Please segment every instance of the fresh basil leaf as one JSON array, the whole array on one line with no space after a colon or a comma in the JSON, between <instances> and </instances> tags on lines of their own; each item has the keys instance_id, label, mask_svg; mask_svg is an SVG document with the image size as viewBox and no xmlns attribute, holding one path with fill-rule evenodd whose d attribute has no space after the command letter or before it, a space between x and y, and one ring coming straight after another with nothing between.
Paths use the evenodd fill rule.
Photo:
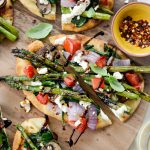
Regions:
<instances>
[{"instance_id":1,"label":"fresh basil leaf","mask_svg":"<svg viewBox=\"0 0 150 150\"><path fill-rule=\"evenodd\" d=\"M113 76L109 76L108 79L109 85L110 83L111 88L118 92L123 92L125 90L121 83L114 77Z\"/></svg>"},{"instance_id":2,"label":"fresh basil leaf","mask_svg":"<svg viewBox=\"0 0 150 150\"><path fill-rule=\"evenodd\" d=\"M47 23L40 23L36 25L29 29L26 33L27 36L34 39L42 39L46 37L47 35L48 37L48 35L51 31L53 28L53 26L51 24Z\"/></svg>"},{"instance_id":3,"label":"fresh basil leaf","mask_svg":"<svg viewBox=\"0 0 150 150\"><path fill-rule=\"evenodd\" d=\"M62 14L70 14L71 12L70 8L68 7L61 7L61 10Z\"/></svg>"},{"instance_id":4,"label":"fresh basil leaf","mask_svg":"<svg viewBox=\"0 0 150 150\"><path fill-rule=\"evenodd\" d=\"M101 68L95 65L96 64L91 64L90 62L90 67L93 72L101 76L108 76L107 69L105 68Z\"/></svg>"},{"instance_id":5,"label":"fresh basil leaf","mask_svg":"<svg viewBox=\"0 0 150 150\"><path fill-rule=\"evenodd\" d=\"M57 2L57 0L47 0L52 4L56 4Z\"/></svg>"},{"instance_id":6,"label":"fresh basil leaf","mask_svg":"<svg viewBox=\"0 0 150 150\"><path fill-rule=\"evenodd\" d=\"M91 6L91 8L83 13L82 16L85 17L91 18L94 17L95 13L95 11Z\"/></svg>"},{"instance_id":7,"label":"fresh basil leaf","mask_svg":"<svg viewBox=\"0 0 150 150\"><path fill-rule=\"evenodd\" d=\"M80 17L79 19L77 15L76 17L73 18L71 22L77 26L75 27L79 27L78 28L82 26L87 22L88 18L87 18L80 16Z\"/></svg>"}]
</instances>

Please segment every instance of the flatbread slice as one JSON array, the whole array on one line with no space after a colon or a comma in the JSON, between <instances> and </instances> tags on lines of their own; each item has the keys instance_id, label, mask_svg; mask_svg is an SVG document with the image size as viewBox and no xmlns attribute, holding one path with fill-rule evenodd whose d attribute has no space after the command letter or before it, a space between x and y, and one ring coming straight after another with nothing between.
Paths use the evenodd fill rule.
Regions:
<instances>
[{"instance_id":1,"label":"flatbread slice","mask_svg":"<svg viewBox=\"0 0 150 150\"><path fill-rule=\"evenodd\" d=\"M65 23L67 22L64 22L64 18L66 20L64 16L63 18L63 13L62 16L62 30L69 31L77 32L81 32L95 27L99 24L100 24L101 20L95 19L88 19L88 21L83 25L79 27L78 27L73 23L69 22ZM110 0L102 1L100 0L99 4L108 9L108 10L112 10L112 9L114 5L114 0ZM61 0L63 1L65 0Z\"/></svg>"},{"instance_id":2,"label":"flatbread slice","mask_svg":"<svg viewBox=\"0 0 150 150\"><path fill-rule=\"evenodd\" d=\"M59 34L61 35L52 36L49 38L52 45L59 45L63 46L63 42L67 37L69 38L76 39L80 41L82 46L81 46L82 48L80 49L83 49L83 44L90 39L90 37L83 35L79 34L71 35ZM121 116L118 116L115 114L119 119L123 122L129 119L131 115L135 112L139 105L141 100L140 99L138 100L128 100L125 102L121 104L125 104L125 105L130 107L131 109L131 110L130 114L125 113ZM105 41L98 39L93 39L87 44L92 45L93 45L95 49L100 51L103 52L104 52L104 43L106 43ZM127 58L126 55L125 55L119 50L116 51L119 56L123 59L126 59ZM144 88L144 81L141 75L140 74L141 81L142 79L141 86L141 90L145 89Z\"/></svg>"},{"instance_id":3,"label":"flatbread slice","mask_svg":"<svg viewBox=\"0 0 150 150\"><path fill-rule=\"evenodd\" d=\"M45 11L44 9L48 9L47 10L45 10L49 12L47 13L42 14L40 9L37 4L38 3L36 2L40 0L21 0L20 1L24 7L26 7L29 11L38 16L45 19L50 20L55 20L56 18L56 4L51 4L47 1L49 4L46 5L42 4L41 5L42 9ZM40 3L39 4L40 6Z\"/></svg>"},{"instance_id":4,"label":"flatbread slice","mask_svg":"<svg viewBox=\"0 0 150 150\"><path fill-rule=\"evenodd\" d=\"M32 118L30 119L29 119L23 122L21 125L24 129L26 134L35 134L41 131L42 127L46 126L45 125L46 119L44 118ZM21 135L20 131L17 131L14 137L13 146L12 145L12 150L24 150L24 140ZM54 145L52 146L55 146L55 150L61 150L61 149L57 143L53 142L50 142Z\"/></svg>"},{"instance_id":5,"label":"flatbread slice","mask_svg":"<svg viewBox=\"0 0 150 150\"><path fill-rule=\"evenodd\" d=\"M12 24L13 22L13 17L14 13L13 10L13 6L11 0L7 0L6 5L4 7L0 8L0 16L7 20L8 22ZM2 42L5 37L1 34L0 35L0 42Z\"/></svg>"},{"instance_id":6,"label":"flatbread slice","mask_svg":"<svg viewBox=\"0 0 150 150\"><path fill-rule=\"evenodd\" d=\"M48 103L45 105L41 104L37 99L35 95L32 92L24 91L23 92L28 100L31 101L32 104L39 110L45 114L47 114L47 115L55 118L59 120L62 120L62 114L60 113L58 114L56 108L51 109L50 107L51 107L50 103ZM107 126L111 124L111 120L103 113L103 111L100 112L98 116L98 120L96 128L102 128ZM25 75L24 70L25 67L31 64L29 63L31 62L17 58L16 67L16 71L17 75L22 76L20 75ZM44 47L44 44L40 41L35 41L28 46L28 50L32 52L37 52L39 49ZM64 117L65 122L68 122L68 118L67 113Z\"/></svg>"}]
</instances>

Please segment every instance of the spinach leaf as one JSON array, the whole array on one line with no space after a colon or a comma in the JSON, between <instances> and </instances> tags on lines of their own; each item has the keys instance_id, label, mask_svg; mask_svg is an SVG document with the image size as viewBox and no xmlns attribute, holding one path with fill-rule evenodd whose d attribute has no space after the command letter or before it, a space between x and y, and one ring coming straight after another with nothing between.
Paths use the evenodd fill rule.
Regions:
<instances>
[{"instance_id":1,"label":"spinach leaf","mask_svg":"<svg viewBox=\"0 0 150 150\"><path fill-rule=\"evenodd\" d=\"M107 69L105 68L101 68L95 65L90 63L90 67L93 72L101 76L108 76Z\"/></svg>"},{"instance_id":2,"label":"spinach leaf","mask_svg":"<svg viewBox=\"0 0 150 150\"><path fill-rule=\"evenodd\" d=\"M57 0L47 0L52 4L56 4L57 2Z\"/></svg>"},{"instance_id":3,"label":"spinach leaf","mask_svg":"<svg viewBox=\"0 0 150 150\"><path fill-rule=\"evenodd\" d=\"M108 79L109 85L110 83L111 88L118 92L123 92L125 90L121 83L114 77L113 76L109 76Z\"/></svg>"},{"instance_id":4,"label":"spinach leaf","mask_svg":"<svg viewBox=\"0 0 150 150\"><path fill-rule=\"evenodd\" d=\"M47 128L47 130L43 131L45 132L41 131L40 132L29 135L28 136L33 143L34 143L36 147L40 149L42 147L40 145L41 143L45 145L46 144L50 142L52 139L53 141L53 134L51 132L51 130L50 132ZM27 142L26 140L24 143L24 147L26 148L30 147L28 143Z\"/></svg>"},{"instance_id":5,"label":"spinach leaf","mask_svg":"<svg viewBox=\"0 0 150 150\"><path fill-rule=\"evenodd\" d=\"M0 132L0 145L1 147L2 145L1 150L11 150L8 140L7 135L5 133L3 129L1 129Z\"/></svg>"},{"instance_id":6,"label":"spinach leaf","mask_svg":"<svg viewBox=\"0 0 150 150\"><path fill-rule=\"evenodd\" d=\"M80 17L79 19L77 15L76 17L73 18L71 22L77 26L75 27L80 27L84 25L88 20L88 18L80 16Z\"/></svg>"},{"instance_id":7,"label":"spinach leaf","mask_svg":"<svg viewBox=\"0 0 150 150\"><path fill-rule=\"evenodd\" d=\"M68 7L61 7L61 10L62 14L70 14L71 12L70 8Z\"/></svg>"},{"instance_id":8,"label":"spinach leaf","mask_svg":"<svg viewBox=\"0 0 150 150\"><path fill-rule=\"evenodd\" d=\"M50 24L46 23L40 23L36 25L29 29L26 33L27 36L34 39L42 39L46 37L51 31L53 28L54 27Z\"/></svg>"}]
</instances>

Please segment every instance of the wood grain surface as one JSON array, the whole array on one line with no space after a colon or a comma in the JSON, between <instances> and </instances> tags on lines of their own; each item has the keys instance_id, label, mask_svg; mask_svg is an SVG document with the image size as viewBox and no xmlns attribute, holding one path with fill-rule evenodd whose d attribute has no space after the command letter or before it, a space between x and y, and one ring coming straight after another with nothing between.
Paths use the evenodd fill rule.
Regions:
<instances>
[{"instance_id":1,"label":"wood grain surface","mask_svg":"<svg viewBox=\"0 0 150 150\"><path fill-rule=\"evenodd\" d=\"M113 125L101 130L93 131L87 130L80 140L76 145L71 148L65 142L71 133L71 128L67 127L65 131L62 130L62 126L60 122L50 117L50 127L57 133L59 137L59 141L62 146L62 150L66 150L70 149L74 150L85 150L83 149L90 150L127 150L133 141L142 123L147 107L147 102L142 101L139 107L132 117L126 123L122 123L118 120L113 122ZM47 21L40 18L32 14L26 9L17 1L14 6L15 7L14 12L14 24L20 31L20 37L17 42L13 43L6 40L0 44L0 75L15 75L15 59L11 53L11 49L16 47L21 48L25 48L32 40L26 37L25 33L27 29L28 29L36 23L43 21L52 23L55 26L51 34L53 35L61 33L66 33L68 34L72 32L62 32L60 22L60 11L58 7L57 14L57 20L54 22ZM19 101L23 100L24 96L22 92L9 88L7 85L0 83L0 104L2 108L4 116L7 117L13 121L13 125L7 129L8 134L11 142L12 143L15 131L16 131L15 126L17 123L21 123L25 119L33 117L43 116L44 115L34 108L33 107L31 113L26 114L19 106ZM102 37L98 37L109 41L107 42L113 43L110 29L111 21L107 22L104 22L95 28L81 33L86 35L91 36L98 32L98 31L103 30L106 34ZM135 58L131 57L137 64L144 65L150 65L150 57L140 58ZM150 92L150 75L144 75L145 81L145 91ZM123 0L116 0L115 9L114 7L115 12L122 6L124 5Z\"/></svg>"}]
</instances>

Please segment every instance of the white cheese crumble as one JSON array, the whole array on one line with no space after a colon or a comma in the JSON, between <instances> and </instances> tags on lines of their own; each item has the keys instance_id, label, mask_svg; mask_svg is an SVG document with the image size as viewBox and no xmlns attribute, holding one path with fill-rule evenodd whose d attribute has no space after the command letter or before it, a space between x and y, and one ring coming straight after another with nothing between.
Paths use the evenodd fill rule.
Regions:
<instances>
[{"instance_id":1,"label":"white cheese crumble","mask_svg":"<svg viewBox=\"0 0 150 150\"><path fill-rule=\"evenodd\" d=\"M40 74L46 74L48 72L48 68L37 68L37 72Z\"/></svg>"},{"instance_id":2,"label":"white cheese crumble","mask_svg":"<svg viewBox=\"0 0 150 150\"><path fill-rule=\"evenodd\" d=\"M39 0L39 3L44 5L48 5L49 4L48 0Z\"/></svg>"},{"instance_id":3,"label":"white cheese crumble","mask_svg":"<svg viewBox=\"0 0 150 150\"><path fill-rule=\"evenodd\" d=\"M82 70L86 70L90 67L89 66L88 62L84 61L82 61L78 64L84 69Z\"/></svg>"},{"instance_id":4,"label":"white cheese crumble","mask_svg":"<svg viewBox=\"0 0 150 150\"><path fill-rule=\"evenodd\" d=\"M78 103L86 109L92 104L89 102L81 101Z\"/></svg>"},{"instance_id":5,"label":"white cheese crumble","mask_svg":"<svg viewBox=\"0 0 150 150\"><path fill-rule=\"evenodd\" d=\"M83 53L82 51L80 52L79 52L74 56L73 61L79 64L81 62Z\"/></svg>"},{"instance_id":6,"label":"white cheese crumble","mask_svg":"<svg viewBox=\"0 0 150 150\"><path fill-rule=\"evenodd\" d=\"M62 22L65 23L70 23L72 19L76 16L80 16L86 9L90 4L90 0L86 0L82 1L81 0L78 2L80 3L76 5L72 10L70 14L63 14L62 17Z\"/></svg>"},{"instance_id":7,"label":"white cheese crumble","mask_svg":"<svg viewBox=\"0 0 150 150\"><path fill-rule=\"evenodd\" d=\"M103 120L104 119L105 121L109 121L109 119L107 115L100 109L100 113Z\"/></svg>"},{"instance_id":8,"label":"white cheese crumble","mask_svg":"<svg viewBox=\"0 0 150 150\"><path fill-rule=\"evenodd\" d=\"M20 105L23 109L24 107L24 110L28 113L31 109L31 105L29 100L26 99L22 101L21 100Z\"/></svg>"},{"instance_id":9,"label":"white cheese crumble","mask_svg":"<svg viewBox=\"0 0 150 150\"><path fill-rule=\"evenodd\" d=\"M62 98L62 96L58 96L55 100L55 102L62 111L66 113L68 110L68 108L64 100L60 99Z\"/></svg>"},{"instance_id":10,"label":"white cheese crumble","mask_svg":"<svg viewBox=\"0 0 150 150\"><path fill-rule=\"evenodd\" d=\"M80 119L76 121L74 125L76 126L74 127L78 127L81 123Z\"/></svg>"},{"instance_id":11,"label":"white cheese crumble","mask_svg":"<svg viewBox=\"0 0 150 150\"><path fill-rule=\"evenodd\" d=\"M123 74L122 74L119 72L115 72L113 73L113 77L114 77L119 80L123 79Z\"/></svg>"},{"instance_id":12,"label":"white cheese crumble","mask_svg":"<svg viewBox=\"0 0 150 150\"><path fill-rule=\"evenodd\" d=\"M52 54L51 53L47 53L49 54L46 54L46 58L48 58L50 60L54 59L53 58Z\"/></svg>"},{"instance_id":13,"label":"white cheese crumble","mask_svg":"<svg viewBox=\"0 0 150 150\"><path fill-rule=\"evenodd\" d=\"M122 105L121 107L116 110L115 109L111 109L114 114L119 118L121 118L124 114L125 111L129 111L128 110L126 105Z\"/></svg>"},{"instance_id":14,"label":"white cheese crumble","mask_svg":"<svg viewBox=\"0 0 150 150\"><path fill-rule=\"evenodd\" d=\"M35 81L37 82L31 82L31 85L34 86L41 86L43 84L39 81Z\"/></svg>"},{"instance_id":15,"label":"white cheese crumble","mask_svg":"<svg viewBox=\"0 0 150 150\"><path fill-rule=\"evenodd\" d=\"M54 45L63 45L65 40L66 40L66 36L59 38L55 40Z\"/></svg>"},{"instance_id":16,"label":"white cheese crumble","mask_svg":"<svg viewBox=\"0 0 150 150\"><path fill-rule=\"evenodd\" d=\"M99 75L95 75L96 78L101 78L101 76Z\"/></svg>"}]
</instances>

